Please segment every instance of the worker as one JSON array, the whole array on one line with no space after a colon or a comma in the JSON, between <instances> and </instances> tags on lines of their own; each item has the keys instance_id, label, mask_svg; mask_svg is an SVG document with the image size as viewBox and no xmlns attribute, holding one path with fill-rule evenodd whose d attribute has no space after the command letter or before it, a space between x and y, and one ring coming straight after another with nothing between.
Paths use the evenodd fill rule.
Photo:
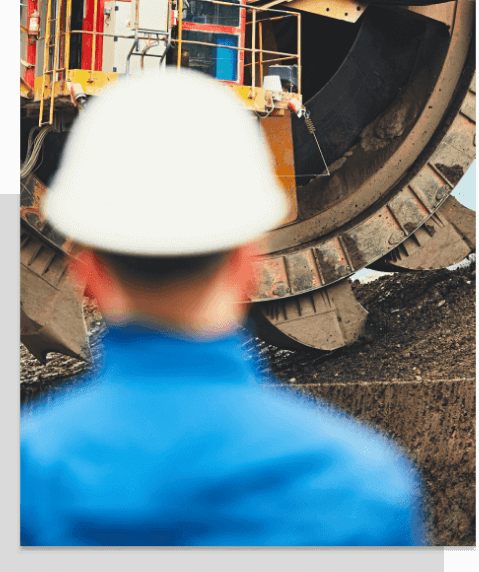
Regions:
<instances>
[{"instance_id":1,"label":"worker","mask_svg":"<svg viewBox=\"0 0 479 572\"><path fill-rule=\"evenodd\" d=\"M256 122L237 97L226 88L195 72L167 71L119 81L91 102L73 127L56 177L43 205L50 224L84 247L83 259L72 266L72 280L87 284L108 324L101 365L74 388L40 402L21 416L21 544L39 546L385 546L421 545L427 542L421 476L397 445L375 431L329 407L302 399L265 378L241 347L246 342L240 328L255 287L254 260L258 239L285 219L287 204Z\"/></svg>"}]
</instances>

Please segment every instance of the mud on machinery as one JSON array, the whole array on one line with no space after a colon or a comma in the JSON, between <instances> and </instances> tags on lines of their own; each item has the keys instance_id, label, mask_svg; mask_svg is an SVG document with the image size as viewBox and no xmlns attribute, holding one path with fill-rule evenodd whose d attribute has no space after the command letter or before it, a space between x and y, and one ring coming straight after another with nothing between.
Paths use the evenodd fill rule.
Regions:
<instances>
[{"instance_id":1,"label":"mud on machinery","mask_svg":"<svg viewBox=\"0 0 479 572\"><path fill-rule=\"evenodd\" d=\"M38 207L56 167L70 126L85 104L124 74L139 74L145 69L174 65L200 70L234 90L257 117L276 160L276 170L290 202L290 214L281 226L264 237L256 264L260 288L252 303L251 320L258 334L269 343L288 349L315 348L326 352L356 341L364 329L367 313L354 298L348 277L363 268L397 271L435 269L457 263L475 250L475 214L449 195L475 157L475 79L474 38L475 2L464 0L432 4L426 0L380 0L358 3L347 0L28 0L21 10L21 114L22 118L21 215L21 339L30 352L44 364L48 351L88 359L87 337L79 294L66 278L69 264L79 252L77 245L48 226ZM154 114L156 94L150 94Z\"/></svg>"}]
</instances>

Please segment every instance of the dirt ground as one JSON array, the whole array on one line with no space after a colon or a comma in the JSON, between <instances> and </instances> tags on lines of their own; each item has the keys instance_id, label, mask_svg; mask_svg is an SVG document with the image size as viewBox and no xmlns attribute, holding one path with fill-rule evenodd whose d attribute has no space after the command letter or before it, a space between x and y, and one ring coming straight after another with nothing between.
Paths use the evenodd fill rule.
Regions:
<instances>
[{"instance_id":1,"label":"dirt ground","mask_svg":"<svg viewBox=\"0 0 479 572\"><path fill-rule=\"evenodd\" d=\"M361 421L373 424L398 440L421 468L428 493L435 544L442 546L475 546L475 260L470 265L453 270L423 271L410 274L385 275L376 281L365 284L353 281L353 288L359 301L369 312L366 334L359 343L326 356L319 356L314 351L294 352L276 349L257 339L251 339L250 348L259 350L265 371L273 373L280 382L318 398L325 399L349 412ZM86 314L91 336L92 365L56 354L50 354L46 365L42 366L21 345L21 400L26 404L40 394L69 382L69 378L94 366L99 357L102 333L105 328L93 303L86 301Z\"/></svg>"},{"instance_id":2,"label":"dirt ground","mask_svg":"<svg viewBox=\"0 0 479 572\"><path fill-rule=\"evenodd\" d=\"M373 282L362 284L358 281L353 281L353 290L357 299L369 313L366 334L360 342L327 356L317 356L315 352L293 352L277 349L262 343L256 344L263 356L269 361L272 371L281 379L299 384L319 382L324 383L339 381L378 380L395 381L400 380L443 379L475 377L475 262L469 266L450 271L446 269L391 275L387 274Z\"/></svg>"},{"instance_id":3,"label":"dirt ground","mask_svg":"<svg viewBox=\"0 0 479 572\"><path fill-rule=\"evenodd\" d=\"M278 349L257 340L252 343L261 353L265 370L271 372L282 382L302 392L332 403L364 422L379 427L399 442L421 469L429 498L434 543L440 546L475 546L475 395L475 325L476 269L474 260L469 266L450 271L445 269L404 274L385 275L377 280L366 284L352 282L356 297L369 312L366 334L360 342L326 356L319 356L314 352L292 352Z\"/></svg>"}]
</instances>

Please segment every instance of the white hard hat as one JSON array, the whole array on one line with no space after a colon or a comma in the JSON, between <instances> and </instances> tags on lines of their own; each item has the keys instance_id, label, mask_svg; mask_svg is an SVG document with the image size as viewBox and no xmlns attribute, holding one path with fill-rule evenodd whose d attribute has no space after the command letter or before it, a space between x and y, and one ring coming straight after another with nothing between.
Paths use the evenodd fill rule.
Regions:
<instances>
[{"instance_id":1,"label":"white hard hat","mask_svg":"<svg viewBox=\"0 0 479 572\"><path fill-rule=\"evenodd\" d=\"M202 74L186 70L169 69L122 79L88 103L88 107L76 122L69 136L58 171L43 204L44 213L52 224L79 243L101 250L151 256L175 256L202 254L230 249L257 238L281 223L288 213L287 201L275 175L271 155L260 135L260 130L251 113L230 90Z\"/></svg>"}]
</instances>

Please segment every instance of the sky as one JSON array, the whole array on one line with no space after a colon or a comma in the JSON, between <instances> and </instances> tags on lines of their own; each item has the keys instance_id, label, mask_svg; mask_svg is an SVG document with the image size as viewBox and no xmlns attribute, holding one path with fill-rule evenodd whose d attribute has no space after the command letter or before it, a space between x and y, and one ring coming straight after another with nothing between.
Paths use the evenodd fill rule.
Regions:
<instances>
[{"instance_id":1,"label":"sky","mask_svg":"<svg viewBox=\"0 0 479 572\"><path fill-rule=\"evenodd\" d=\"M458 200L458 201L469 209L476 210L476 162L475 159L451 194ZM376 279L383 275L383 273L364 268L355 274L352 278L354 280L360 280L361 282L365 282Z\"/></svg>"},{"instance_id":2,"label":"sky","mask_svg":"<svg viewBox=\"0 0 479 572\"><path fill-rule=\"evenodd\" d=\"M476 161L474 161L466 173L455 188L452 194L459 202L470 209L476 211Z\"/></svg>"}]
</instances>

